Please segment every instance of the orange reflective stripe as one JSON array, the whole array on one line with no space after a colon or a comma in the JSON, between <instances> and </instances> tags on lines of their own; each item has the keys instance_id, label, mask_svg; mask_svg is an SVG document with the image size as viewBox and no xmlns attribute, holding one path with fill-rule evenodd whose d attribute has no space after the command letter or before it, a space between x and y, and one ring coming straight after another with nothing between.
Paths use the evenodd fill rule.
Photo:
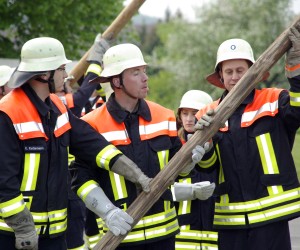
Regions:
<instances>
[{"instance_id":1,"label":"orange reflective stripe","mask_svg":"<svg viewBox=\"0 0 300 250\"><path fill-rule=\"evenodd\" d=\"M74 103L73 94L69 93L65 94L65 96L68 109L69 108L73 108L74 107Z\"/></svg>"},{"instance_id":2,"label":"orange reflective stripe","mask_svg":"<svg viewBox=\"0 0 300 250\"><path fill-rule=\"evenodd\" d=\"M151 121L146 121L141 117L139 117L139 128L140 136L141 140L146 140L162 135L177 136L176 119L173 111L165 108L159 105L149 101L146 101L150 109L151 115ZM131 143L126 130L124 123L118 123L112 118L107 109L106 104L103 104L101 107L87 114L81 118L87 122L106 138L106 140L110 142L114 145L127 145ZM101 120L106 122L101 123L97 122Z\"/></svg>"},{"instance_id":3,"label":"orange reflective stripe","mask_svg":"<svg viewBox=\"0 0 300 250\"><path fill-rule=\"evenodd\" d=\"M285 65L285 70L290 71L294 71L300 68L300 64L293 66Z\"/></svg>"},{"instance_id":4,"label":"orange reflective stripe","mask_svg":"<svg viewBox=\"0 0 300 250\"><path fill-rule=\"evenodd\" d=\"M45 133L43 127L41 120L36 108L25 93L21 88L17 88L12 91L1 100L0 105L0 109L8 115L12 121L20 140L23 140L40 137L44 137L47 141L48 139ZM52 94L51 93L50 97L54 104L55 104L62 114L58 117L55 132L54 131L55 136L59 136L71 128L68 117L67 109L61 101L56 95Z\"/></svg>"}]
</instances>

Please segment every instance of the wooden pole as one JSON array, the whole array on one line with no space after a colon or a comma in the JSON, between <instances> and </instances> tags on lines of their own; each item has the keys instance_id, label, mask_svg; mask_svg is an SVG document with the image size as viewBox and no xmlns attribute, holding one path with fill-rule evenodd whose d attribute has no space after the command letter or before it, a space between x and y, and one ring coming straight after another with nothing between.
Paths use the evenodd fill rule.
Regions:
<instances>
[{"instance_id":1,"label":"wooden pole","mask_svg":"<svg viewBox=\"0 0 300 250\"><path fill-rule=\"evenodd\" d=\"M132 17L146 0L132 0L132 2L124 8L114 21L111 24L104 32L102 35L105 38L111 38L109 37L115 38L125 25L130 21ZM84 55L71 71L70 70L69 76L73 76L75 78L71 80L70 81L70 85L73 86L87 70L89 64L86 60L90 51L92 47L84 54Z\"/></svg>"},{"instance_id":2,"label":"wooden pole","mask_svg":"<svg viewBox=\"0 0 300 250\"><path fill-rule=\"evenodd\" d=\"M300 22L300 17L298 17L289 28L284 31L269 47L250 68L233 89L227 95L217 108L212 122L210 126L196 132L170 161L157 175L151 182L151 190L149 194L142 192L130 206L127 211L134 219L134 226L153 205L170 185L174 183L175 180L186 164L190 163L192 149L197 145L202 145L212 138L212 137L231 115L235 110L250 93L255 87L258 82L262 79L264 75L283 55L291 46L291 43L288 38L288 30ZM114 236L109 230L93 249L98 250L103 249L108 250L112 250L116 248L126 236Z\"/></svg>"}]
</instances>

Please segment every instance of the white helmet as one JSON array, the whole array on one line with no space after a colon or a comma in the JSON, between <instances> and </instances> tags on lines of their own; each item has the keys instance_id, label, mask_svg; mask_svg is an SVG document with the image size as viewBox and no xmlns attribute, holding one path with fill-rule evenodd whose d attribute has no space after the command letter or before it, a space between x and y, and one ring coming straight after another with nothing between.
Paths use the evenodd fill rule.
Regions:
<instances>
[{"instance_id":1,"label":"white helmet","mask_svg":"<svg viewBox=\"0 0 300 250\"><path fill-rule=\"evenodd\" d=\"M178 109L183 108L189 108L199 110L205 106L213 102L213 100L211 96L205 92L200 90L189 90L182 96L180 104Z\"/></svg>"},{"instance_id":2,"label":"white helmet","mask_svg":"<svg viewBox=\"0 0 300 250\"><path fill-rule=\"evenodd\" d=\"M216 86L223 88L225 88L223 84L220 80L220 75L219 77L218 69L219 63L220 63L227 60L236 59L244 59L250 61L252 64L256 62L254 58L252 49L249 43L243 39L239 39L235 38L236 39L230 39L223 42L219 47L217 53L217 58L215 66L215 71L206 78L209 82Z\"/></svg>"},{"instance_id":3,"label":"white helmet","mask_svg":"<svg viewBox=\"0 0 300 250\"><path fill-rule=\"evenodd\" d=\"M41 37L39 38L35 38L28 41L23 45L21 52L21 61L18 67L18 71L30 72L43 71L48 71L55 70L64 64L72 62L66 58L64 48L61 42L55 38L45 37Z\"/></svg>"},{"instance_id":4,"label":"white helmet","mask_svg":"<svg viewBox=\"0 0 300 250\"><path fill-rule=\"evenodd\" d=\"M104 69L101 73L99 77L96 78L91 81L92 83L101 82L101 83L108 82L109 77L121 74L126 69L140 66L144 66L148 64L144 60L141 50L137 46L133 44L126 43L110 47L106 52L103 57L103 63Z\"/></svg>"},{"instance_id":5,"label":"white helmet","mask_svg":"<svg viewBox=\"0 0 300 250\"><path fill-rule=\"evenodd\" d=\"M28 41L23 45L21 52L21 61L17 69L12 76L8 83L8 87L12 88L16 88L24 84L28 80L34 76L39 75L44 72L55 70L64 64L72 62L66 58L64 48L61 42L55 38L47 37L41 37L39 38L35 38Z\"/></svg>"},{"instance_id":6,"label":"white helmet","mask_svg":"<svg viewBox=\"0 0 300 250\"><path fill-rule=\"evenodd\" d=\"M1 65L3 66L0 66L0 86L4 86L8 81L13 73L15 69L5 65Z\"/></svg>"}]
</instances>

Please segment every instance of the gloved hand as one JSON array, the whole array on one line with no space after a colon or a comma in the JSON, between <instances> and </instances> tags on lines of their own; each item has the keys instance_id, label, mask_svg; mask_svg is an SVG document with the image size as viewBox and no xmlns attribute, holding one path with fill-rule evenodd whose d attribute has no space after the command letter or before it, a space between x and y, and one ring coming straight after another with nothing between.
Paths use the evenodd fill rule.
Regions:
<instances>
[{"instance_id":1,"label":"gloved hand","mask_svg":"<svg viewBox=\"0 0 300 250\"><path fill-rule=\"evenodd\" d=\"M142 190L146 192L150 192L150 184L151 178L147 177L134 162L124 155L121 155L116 161L110 170L118 174L123 176L126 179L141 186Z\"/></svg>"},{"instance_id":2,"label":"gloved hand","mask_svg":"<svg viewBox=\"0 0 300 250\"><path fill-rule=\"evenodd\" d=\"M174 191L175 199L176 201L191 200L199 199L200 200L205 200L212 196L213 192L215 188L215 183L211 183L208 181L202 181L204 182L193 183L195 184L183 183L174 183Z\"/></svg>"},{"instance_id":3,"label":"gloved hand","mask_svg":"<svg viewBox=\"0 0 300 250\"><path fill-rule=\"evenodd\" d=\"M112 40L112 36L106 39L101 36L101 34L98 34L95 39L94 43L88 55L87 60L89 62L97 62L100 64L102 64L103 55L104 55L106 51L110 46L110 44Z\"/></svg>"},{"instance_id":4,"label":"gloved hand","mask_svg":"<svg viewBox=\"0 0 300 250\"><path fill-rule=\"evenodd\" d=\"M15 247L18 249L24 249L37 250L38 248L38 236L36 232L34 223L33 218L30 212L26 206L25 206L24 210L12 216L5 218L4 219L5 223L12 228L15 234Z\"/></svg>"},{"instance_id":5,"label":"gloved hand","mask_svg":"<svg viewBox=\"0 0 300 250\"><path fill-rule=\"evenodd\" d=\"M209 109L211 110L208 110L206 114L201 117L197 122L194 127L195 130L202 130L204 126L208 127L211 124L213 115L215 114L215 111L213 109Z\"/></svg>"},{"instance_id":6,"label":"gloved hand","mask_svg":"<svg viewBox=\"0 0 300 250\"><path fill-rule=\"evenodd\" d=\"M107 226L112 233L116 236L120 235L124 235L131 230L131 225L134 221L132 217L118 207L114 206L104 193L100 187L97 187L90 191L84 200L86 207L92 211L104 220Z\"/></svg>"},{"instance_id":7,"label":"gloved hand","mask_svg":"<svg viewBox=\"0 0 300 250\"><path fill-rule=\"evenodd\" d=\"M299 67L296 69L291 69L291 67L298 65L300 65L300 23L298 23L298 24L291 28L288 34L289 39L292 43L292 47L287 51L286 56L286 76L289 78L296 77L294 76L300 75L300 67Z\"/></svg>"}]
</instances>

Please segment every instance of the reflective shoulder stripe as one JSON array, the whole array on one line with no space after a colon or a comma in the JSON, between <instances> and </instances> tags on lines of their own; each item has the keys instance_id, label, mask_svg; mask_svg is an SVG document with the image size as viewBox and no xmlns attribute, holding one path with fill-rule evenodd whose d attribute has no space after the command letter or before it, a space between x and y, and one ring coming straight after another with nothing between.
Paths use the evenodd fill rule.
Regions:
<instances>
[{"instance_id":1,"label":"reflective shoulder stripe","mask_svg":"<svg viewBox=\"0 0 300 250\"><path fill-rule=\"evenodd\" d=\"M278 102L279 96L283 89L269 88L264 88L266 89L257 90L256 88L255 92L254 99L251 103L246 106L244 113L242 116L241 125L243 127L247 127L251 125L258 119L264 116L275 116L278 112Z\"/></svg>"},{"instance_id":2,"label":"reflective shoulder stripe","mask_svg":"<svg viewBox=\"0 0 300 250\"><path fill-rule=\"evenodd\" d=\"M66 106L69 108L73 108L74 106L74 102L73 95L74 94L69 93L65 94L66 104Z\"/></svg>"},{"instance_id":3,"label":"reflective shoulder stripe","mask_svg":"<svg viewBox=\"0 0 300 250\"><path fill-rule=\"evenodd\" d=\"M54 133L56 137L58 137L70 129L71 129L71 125L69 121L69 118L67 110L65 106L58 96L54 94L50 94L50 96L51 100L60 111L61 113L62 114L58 116L55 127Z\"/></svg>"},{"instance_id":4,"label":"reflective shoulder stripe","mask_svg":"<svg viewBox=\"0 0 300 250\"><path fill-rule=\"evenodd\" d=\"M22 193L20 195L8 201L0 203L0 215L5 218L11 216L20 212L24 210L25 206L25 205Z\"/></svg>"},{"instance_id":5,"label":"reflective shoulder stripe","mask_svg":"<svg viewBox=\"0 0 300 250\"><path fill-rule=\"evenodd\" d=\"M97 187L99 187L99 184L96 182L92 180L91 180L89 181L88 181L81 186L77 191L77 195L84 201L86 197L90 191Z\"/></svg>"}]
</instances>

